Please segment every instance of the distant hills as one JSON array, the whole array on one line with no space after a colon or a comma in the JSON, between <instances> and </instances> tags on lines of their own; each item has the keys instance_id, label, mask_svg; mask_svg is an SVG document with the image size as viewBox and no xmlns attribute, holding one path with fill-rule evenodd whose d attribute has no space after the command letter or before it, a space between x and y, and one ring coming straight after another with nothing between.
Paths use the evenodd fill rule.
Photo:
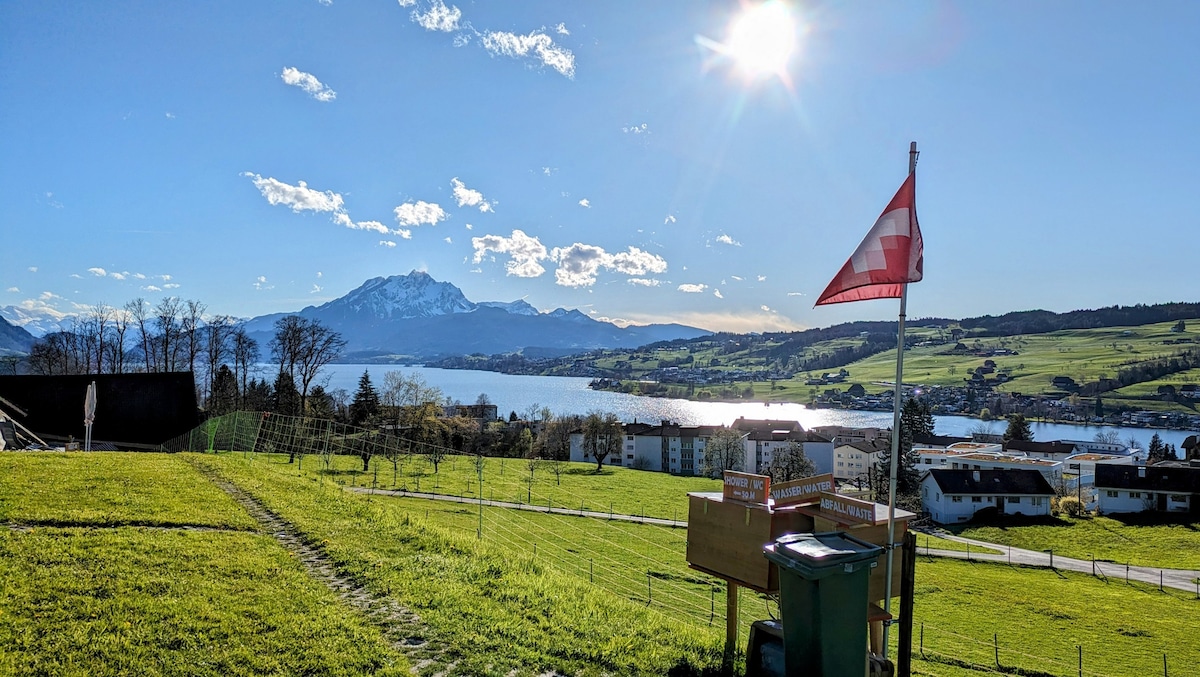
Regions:
<instances>
[{"instance_id":1,"label":"distant hills","mask_svg":"<svg viewBox=\"0 0 1200 677\"><path fill-rule=\"evenodd\" d=\"M0 354L9 353L29 353L36 338L22 327L15 325L0 317Z\"/></svg>"},{"instance_id":2,"label":"distant hills","mask_svg":"<svg viewBox=\"0 0 1200 677\"><path fill-rule=\"evenodd\" d=\"M590 318L577 310L558 309L543 313L524 301L502 302L472 302L452 283L436 281L426 273L415 270L409 274L374 278L342 297L318 306L309 306L295 313L276 313L247 320L244 328L265 347L272 337L276 320L291 314L318 321L340 333L348 345L342 361L427 359L457 355L526 352L542 356L571 354L604 348L632 348L650 343L700 337L711 332L679 324L658 324L622 327Z\"/></svg>"}]
</instances>

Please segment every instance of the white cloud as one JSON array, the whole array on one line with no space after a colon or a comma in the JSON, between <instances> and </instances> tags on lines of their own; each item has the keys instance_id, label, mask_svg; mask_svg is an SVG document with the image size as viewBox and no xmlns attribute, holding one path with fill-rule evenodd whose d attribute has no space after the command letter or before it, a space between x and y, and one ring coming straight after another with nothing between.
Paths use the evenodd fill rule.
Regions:
<instances>
[{"instance_id":1,"label":"white cloud","mask_svg":"<svg viewBox=\"0 0 1200 677\"><path fill-rule=\"evenodd\" d=\"M326 6L330 6L333 4L333 0L317 0L319 4Z\"/></svg>"},{"instance_id":2,"label":"white cloud","mask_svg":"<svg viewBox=\"0 0 1200 677\"><path fill-rule=\"evenodd\" d=\"M69 277L73 279L82 279L82 276L76 273L72 273Z\"/></svg>"},{"instance_id":3,"label":"white cloud","mask_svg":"<svg viewBox=\"0 0 1200 677\"><path fill-rule=\"evenodd\" d=\"M432 4L424 14L414 10L411 15L411 19L419 25L429 31L453 32L459 29L458 23L461 17L461 11L455 6L448 7L440 0L433 0Z\"/></svg>"},{"instance_id":4,"label":"white cloud","mask_svg":"<svg viewBox=\"0 0 1200 677\"><path fill-rule=\"evenodd\" d=\"M763 282L767 279L765 275L758 275L757 277L757 281L759 282Z\"/></svg>"},{"instance_id":5,"label":"white cloud","mask_svg":"<svg viewBox=\"0 0 1200 677\"><path fill-rule=\"evenodd\" d=\"M323 277L323 273L321 271L317 271L316 273L316 277L319 279Z\"/></svg>"},{"instance_id":6,"label":"white cloud","mask_svg":"<svg viewBox=\"0 0 1200 677\"><path fill-rule=\"evenodd\" d=\"M172 276L168 274L164 274L159 276L163 281L170 281L172 278Z\"/></svg>"},{"instance_id":7,"label":"white cloud","mask_svg":"<svg viewBox=\"0 0 1200 677\"><path fill-rule=\"evenodd\" d=\"M32 266L28 267L28 272L37 273L38 271L38 267L36 266Z\"/></svg>"},{"instance_id":8,"label":"white cloud","mask_svg":"<svg viewBox=\"0 0 1200 677\"><path fill-rule=\"evenodd\" d=\"M788 291L787 296L791 297L796 296L805 296L805 293L801 292L789 292Z\"/></svg>"},{"instance_id":9,"label":"white cloud","mask_svg":"<svg viewBox=\"0 0 1200 677\"><path fill-rule=\"evenodd\" d=\"M761 305L760 308L762 311L772 313L777 312L765 305Z\"/></svg>"},{"instance_id":10,"label":"white cloud","mask_svg":"<svg viewBox=\"0 0 1200 677\"><path fill-rule=\"evenodd\" d=\"M681 284L677 287L678 291L689 293L701 293L707 289L707 285L703 284L693 284L688 283L684 284Z\"/></svg>"},{"instance_id":11,"label":"white cloud","mask_svg":"<svg viewBox=\"0 0 1200 677\"><path fill-rule=\"evenodd\" d=\"M677 219L674 215L668 215L664 220L664 225L670 223L675 223Z\"/></svg>"},{"instance_id":12,"label":"white cloud","mask_svg":"<svg viewBox=\"0 0 1200 677\"><path fill-rule=\"evenodd\" d=\"M723 299L724 298L722 294L719 289L714 289L714 296L719 299Z\"/></svg>"},{"instance_id":13,"label":"white cloud","mask_svg":"<svg viewBox=\"0 0 1200 677\"><path fill-rule=\"evenodd\" d=\"M573 287L590 286L595 283L598 271L603 268L631 276L640 276L665 272L668 265L663 258L631 246L627 251L611 255L599 246L576 243L566 248L554 248L549 257L559 263L559 267L555 270L556 283L563 286Z\"/></svg>"},{"instance_id":14,"label":"white cloud","mask_svg":"<svg viewBox=\"0 0 1200 677\"><path fill-rule=\"evenodd\" d=\"M293 67L285 67L281 74L281 78L285 84L299 87L316 100L324 102L333 101L336 97L336 93L327 86L323 84L313 75L299 70Z\"/></svg>"},{"instance_id":15,"label":"white cloud","mask_svg":"<svg viewBox=\"0 0 1200 677\"><path fill-rule=\"evenodd\" d=\"M169 111L165 113L165 117L168 119L174 119L177 117L173 113Z\"/></svg>"},{"instance_id":16,"label":"white cloud","mask_svg":"<svg viewBox=\"0 0 1200 677\"><path fill-rule=\"evenodd\" d=\"M515 58L532 57L557 71L568 78L573 78L575 70L574 56L571 51L554 44L553 39L547 34L534 31L525 36L509 32L487 32L482 37L483 45L489 52Z\"/></svg>"},{"instance_id":17,"label":"white cloud","mask_svg":"<svg viewBox=\"0 0 1200 677\"><path fill-rule=\"evenodd\" d=\"M347 228L372 231L385 235L389 234L390 230L387 226L377 221L367 221L355 222L344 212L339 212L334 214L333 218L334 222Z\"/></svg>"},{"instance_id":18,"label":"white cloud","mask_svg":"<svg viewBox=\"0 0 1200 677\"><path fill-rule=\"evenodd\" d=\"M107 271L103 268L97 267L93 267L86 270L90 273L98 277L103 277L107 275Z\"/></svg>"},{"instance_id":19,"label":"white cloud","mask_svg":"<svg viewBox=\"0 0 1200 677\"><path fill-rule=\"evenodd\" d=\"M493 212L493 203L486 201L481 192L466 187L464 183L456 177L451 180L453 188L453 195L459 207L465 206L476 207L482 212Z\"/></svg>"},{"instance_id":20,"label":"white cloud","mask_svg":"<svg viewBox=\"0 0 1200 677\"><path fill-rule=\"evenodd\" d=\"M403 239L407 240L412 238L412 231L409 229L399 228L392 232L397 235Z\"/></svg>"},{"instance_id":21,"label":"white cloud","mask_svg":"<svg viewBox=\"0 0 1200 677\"><path fill-rule=\"evenodd\" d=\"M548 176L552 175L552 173L557 170L555 170L547 166L542 168L542 171L544 175Z\"/></svg>"},{"instance_id":22,"label":"white cloud","mask_svg":"<svg viewBox=\"0 0 1200 677\"><path fill-rule=\"evenodd\" d=\"M378 244L385 247L392 248L396 247L396 242L388 240L381 240Z\"/></svg>"},{"instance_id":23,"label":"white cloud","mask_svg":"<svg viewBox=\"0 0 1200 677\"><path fill-rule=\"evenodd\" d=\"M266 276L258 276L253 286L257 290L267 290L275 288L273 285L269 285Z\"/></svg>"},{"instance_id":24,"label":"white cloud","mask_svg":"<svg viewBox=\"0 0 1200 677\"><path fill-rule=\"evenodd\" d=\"M642 278L630 278L626 280L630 284L647 287L656 287L661 285L661 281L656 279Z\"/></svg>"},{"instance_id":25,"label":"white cloud","mask_svg":"<svg viewBox=\"0 0 1200 677\"><path fill-rule=\"evenodd\" d=\"M145 275L141 273L134 273L133 276L135 279L142 280L146 279L146 275Z\"/></svg>"},{"instance_id":26,"label":"white cloud","mask_svg":"<svg viewBox=\"0 0 1200 677\"><path fill-rule=\"evenodd\" d=\"M590 208L590 201L586 198L582 199L578 202L579 205L585 208Z\"/></svg>"},{"instance_id":27,"label":"white cloud","mask_svg":"<svg viewBox=\"0 0 1200 677\"><path fill-rule=\"evenodd\" d=\"M716 241L724 244L738 247L742 246L740 242L734 240L733 238L726 234L722 234L716 238Z\"/></svg>"},{"instance_id":28,"label":"white cloud","mask_svg":"<svg viewBox=\"0 0 1200 677\"><path fill-rule=\"evenodd\" d=\"M112 272L109 276L117 280L122 281L126 279L128 273L116 272Z\"/></svg>"},{"instance_id":29,"label":"white cloud","mask_svg":"<svg viewBox=\"0 0 1200 677\"><path fill-rule=\"evenodd\" d=\"M296 212L307 211L339 213L343 211L344 203L342 196L331 191L319 191L308 187L305 181L299 181L297 186L286 184L271 177L265 178L250 172L243 172L242 176L251 178L255 186L271 205L284 205Z\"/></svg>"},{"instance_id":30,"label":"white cloud","mask_svg":"<svg viewBox=\"0 0 1200 677\"><path fill-rule=\"evenodd\" d=\"M448 236L444 238L444 241L449 244L452 244L453 242L451 237L449 236Z\"/></svg>"},{"instance_id":31,"label":"white cloud","mask_svg":"<svg viewBox=\"0 0 1200 677\"><path fill-rule=\"evenodd\" d=\"M20 291L18 287L12 286L14 287L10 287L5 291L15 293L19 293Z\"/></svg>"},{"instance_id":32,"label":"white cloud","mask_svg":"<svg viewBox=\"0 0 1200 677\"><path fill-rule=\"evenodd\" d=\"M163 285L164 290L165 289L175 289L180 287L180 284L176 283L169 283Z\"/></svg>"},{"instance_id":33,"label":"white cloud","mask_svg":"<svg viewBox=\"0 0 1200 677\"><path fill-rule=\"evenodd\" d=\"M314 294L318 293L322 291L322 287L314 283L312 288L309 293Z\"/></svg>"},{"instance_id":34,"label":"white cloud","mask_svg":"<svg viewBox=\"0 0 1200 677\"><path fill-rule=\"evenodd\" d=\"M397 221L403 226L418 226L424 224L434 225L447 218L447 214L438 204L421 201L407 202L396 207L394 211Z\"/></svg>"},{"instance_id":35,"label":"white cloud","mask_svg":"<svg viewBox=\"0 0 1200 677\"><path fill-rule=\"evenodd\" d=\"M648 134L648 126L645 122L641 124L622 127L622 131L627 134Z\"/></svg>"},{"instance_id":36,"label":"white cloud","mask_svg":"<svg viewBox=\"0 0 1200 677\"><path fill-rule=\"evenodd\" d=\"M547 249L536 237L530 236L520 230L513 230L511 236L507 238L497 235L489 235L471 238L474 251L473 264L481 263L488 251L507 255L511 258L505 265L506 275L527 278L537 277L545 273L545 268L538 262L548 257Z\"/></svg>"},{"instance_id":37,"label":"white cloud","mask_svg":"<svg viewBox=\"0 0 1200 677\"><path fill-rule=\"evenodd\" d=\"M399 5L405 8L413 6L417 0L398 0Z\"/></svg>"},{"instance_id":38,"label":"white cloud","mask_svg":"<svg viewBox=\"0 0 1200 677\"><path fill-rule=\"evenodd\" d=\"M466 230L471 231L469 230L473 230L473 225L469 223L466 223L465 226Z\"/></svg>"},{"instance_id":39,"label":"white cloud","mask_svg":"<svg viewBox=\"0 0 1200 677\"><path fill-rule=\"evenodd\" d=\"M743 281L743 278L739 276L733 275L730 277L736 281Z\"/></svg>"},{"instance_id":40,"label":"white cloud","mask_svg":"<svg viewBox=\"0 0 1200 677\"><path fill-rule=\"evenodd\" d=\"M149 285L141 287L142 290L150 292L160 292L163 290L155 285Z\"/></svg>"},{"instance_id":41,"label":"white cloud","mask_svg":"<svg viewBox=\"0 0 1200 677\"><path fill-rule=\"evenodd\" d=\"M561 22L554 27L555 32L561 35L570 35L570 31L566 28L565 23Z\"/></svg>"}]
</instances>

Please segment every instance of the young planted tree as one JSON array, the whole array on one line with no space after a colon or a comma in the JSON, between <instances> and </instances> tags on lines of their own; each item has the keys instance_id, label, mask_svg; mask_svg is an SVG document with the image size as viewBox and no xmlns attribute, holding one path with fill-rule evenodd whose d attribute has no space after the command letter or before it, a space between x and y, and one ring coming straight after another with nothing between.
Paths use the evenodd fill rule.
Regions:
<instances>
[{"instance_id":1,"label":"young planted tree","mask_svg":"<svg viewBox=\"0 0 1200 677\"><path fill-rule=\"evenodd\" d=\"M817 474L814 462L805 455L803 442L792 440L787 447L775 453L767 471L773 482L784 482L813 476Z\"/></svg>"}]
</instances>

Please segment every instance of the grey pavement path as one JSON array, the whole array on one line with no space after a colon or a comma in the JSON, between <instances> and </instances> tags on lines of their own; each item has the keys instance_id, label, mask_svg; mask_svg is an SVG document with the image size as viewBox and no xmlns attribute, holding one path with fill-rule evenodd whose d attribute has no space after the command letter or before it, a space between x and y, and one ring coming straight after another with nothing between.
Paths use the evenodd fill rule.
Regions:
<instances>
[{"instance_id":1,"label":"grey pavement path","mask_svg":"<svg viewBox=\"0 0 1200 677\"><path fill-rule=\"evenodd\" d=\"M544 505L516 503L484 499L482 505L550 514L554 514L647 524L677 528L687 528L687 522L667 519L617 513L594 511L555 507ZM396 490L373 489L366 487L344 487L349 491L366 494L373 494L454 502L475 505L480 505L480 499L452 495Z\"/></svg>"},{"instance_id":2,"label":"grey pavement path","mask_svg":"<svg viewBox=\"0 0 1200 677\"><path fill-rule=\"evenodd\" d=\"M1080 560L1046 552L1023 549L952 535L940 531L936 535L941 538L992 550L999 550L999 554L918 548L919 554L991 562L998 562L1024 566L1073 571L1116 579L1136 580L1142 582L1200 594L1196 581L1200 576L1200 571L1126 565L1109 561Z\"/></svg>"}]
</instances>

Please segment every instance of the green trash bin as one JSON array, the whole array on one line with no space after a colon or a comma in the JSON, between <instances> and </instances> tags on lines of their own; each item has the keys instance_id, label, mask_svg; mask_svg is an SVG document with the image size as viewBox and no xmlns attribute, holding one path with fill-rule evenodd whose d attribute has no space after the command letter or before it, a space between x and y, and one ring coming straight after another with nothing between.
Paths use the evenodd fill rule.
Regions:
<instances>
[{"instance_id":1,"label":"green trash bin","mask_svg":"<svg viewBox=\"0 0 1200 677\"><path fill-rule=\"evenodd\" d=\"M784 660L787 675L818 677L861 677L867 671L868 635L867 613L869 572L884 549L841 532L784 535L764 547L764 556L779 567L781 621L783 626Z\"/></svg>"}]
</instances>

